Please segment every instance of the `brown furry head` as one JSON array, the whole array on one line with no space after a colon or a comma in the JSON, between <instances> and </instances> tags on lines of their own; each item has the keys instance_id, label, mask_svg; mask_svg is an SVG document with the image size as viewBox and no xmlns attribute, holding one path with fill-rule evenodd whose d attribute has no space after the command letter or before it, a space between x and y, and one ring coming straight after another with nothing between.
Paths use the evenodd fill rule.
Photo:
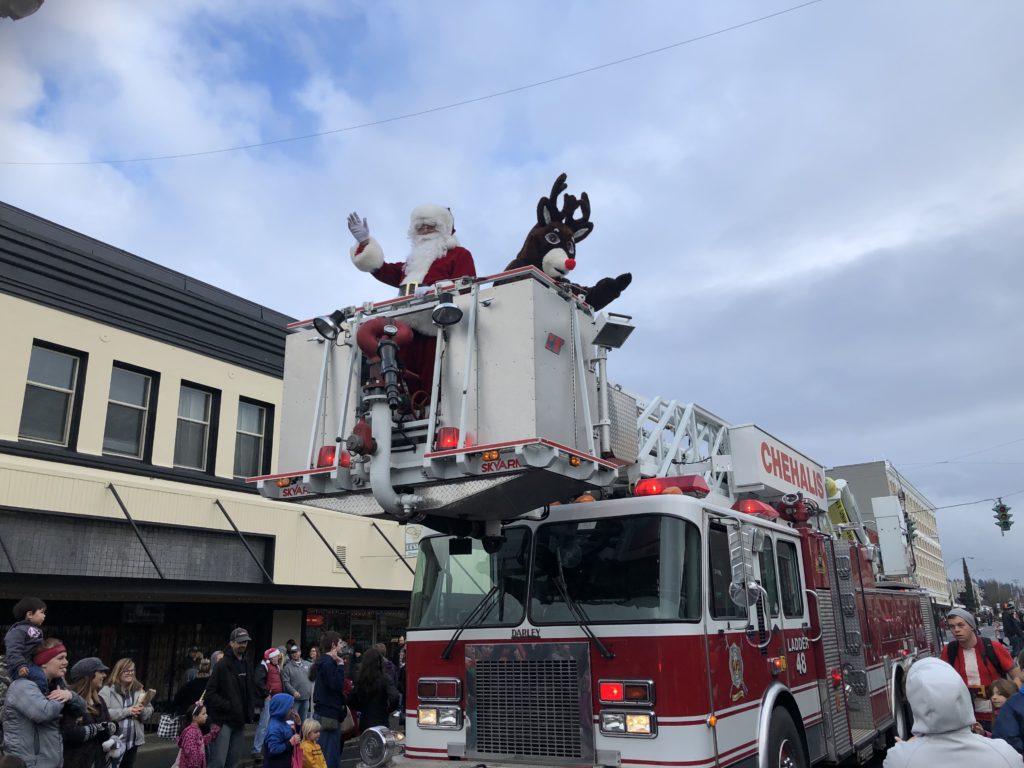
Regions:
<instances>
[{"instance_id":1,"label":"brown furry head","mask_svg":"<svg viewBox=\"0 0 1024 768\"><path fill-rule=\"evenodd\" d=\"M540 198L537 208L537 224L531 228L517 257L507 266L506 271L530 265L556 280L568 283L567 274L576 267L575 244L589 235L594 226L590 219L590 205L587 193L582 193L579 199L572 195L565 195L563 206L559 209L556 198L567 189L567 174L563 173L555 180L549 196ZM592 287L586 287L569 283L573 291L583 296L584 300L595 310L601 309L620 295L631 282L631 273L624 273L615 278L604 278ZM581 214L579 218L573 217L578 210Z\"/></svg>"}]
</instances>

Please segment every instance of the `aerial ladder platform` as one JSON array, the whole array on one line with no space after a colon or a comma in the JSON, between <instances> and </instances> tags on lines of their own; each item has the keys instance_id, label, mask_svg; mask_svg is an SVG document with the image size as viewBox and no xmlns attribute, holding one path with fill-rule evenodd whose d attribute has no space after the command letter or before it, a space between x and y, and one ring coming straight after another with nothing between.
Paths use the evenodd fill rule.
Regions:
<instances>
[{"instance_id":1,"label":"aerial ladder platform","mask_svg":"<svg viewBox=\"0 0 1024 768\"><path fill-rule=\"evenodd\" d=\"M530 267L486 277L438 283L422 294L344 308L326 316L292 324L287 337L278 472L250 479L264 496L362 516L424 521L434 529L458 531L474 524L473 534L495 535L503 522L587 492L599 497L632 488L641 479L683 474L703 477L707 493L735 500L765 489L799 493L826 507L823 468L752 425L733 426L692 402L637 396L608 380L608 356L626 342L633 329L630 317L610 312L594 313L569 287ZM419 382L405 362L427 352L433 359L431 382ZM746 457L735 462L737 449Z\"/></svg>"}]
</instances>

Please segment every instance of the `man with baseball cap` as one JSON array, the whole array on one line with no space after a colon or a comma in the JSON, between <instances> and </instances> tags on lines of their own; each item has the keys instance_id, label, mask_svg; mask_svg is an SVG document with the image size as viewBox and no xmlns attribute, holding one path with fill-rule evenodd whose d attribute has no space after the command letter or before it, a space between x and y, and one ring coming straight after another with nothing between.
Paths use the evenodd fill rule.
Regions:
<instances>
[{"instance_id":1,"label":"man with baseball cap","mask_svg":"<svg viewBox=\"0 0 1024 768\"><path fill-rule=\"evenodd\" d=\"M240 627L232 630L223 658L212 668L204 699L210 724L221 725L221 730L211 745L208 768L236 768L244 750L244 726L253 720L255 697L252 676L244 657L251 639L247 630Z\"/></svg>"},{"instance_id":2,"label":"man with baseball cap","mask_svg":"<svg viewBox=\"0 0 1024 768\"><path fill-rule=\"evenodd\" d=\"M1009 675L1020 687L1024 681L1020 669L1002 643L994 643L988 638L980 637L977 633L976 620L972 613L962 608L954 608L947 613L947 625L955 638L942 649L941 659L954 667L964 681L971 693L976 719L987 730L991 731L993 723L993 708L990 699L991 685L996 679Z\"/></svg>"},{"instance_id":3,"label":"man with baseball cap","mask_svg":"<svg viewBox=\"0 0 1024 768\"><path fill-rule=\"evenodd\" d=\"M310 663L301 658L301 650L299 646L293 644L288 649L288 656L281 670L282 682L285 692L291 694L295 700L295 707L300 719L304 721L308 712L309 703L312 693L313 684L309 677Z\"/></svg>"}]
</instances>

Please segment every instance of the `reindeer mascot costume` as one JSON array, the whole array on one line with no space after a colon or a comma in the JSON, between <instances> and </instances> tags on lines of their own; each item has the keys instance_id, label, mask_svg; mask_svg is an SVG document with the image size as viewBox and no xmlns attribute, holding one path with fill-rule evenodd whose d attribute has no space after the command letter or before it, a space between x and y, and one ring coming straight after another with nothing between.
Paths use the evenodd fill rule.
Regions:
<instances>
[{"instance_id":1,"label":"reindeer mascot costume","mask_svg":"<svg viewBox=\"0 0 1024 768\"><path fill-rule=\"evenodd\" d=\"M592 232L594 225L590 220L590 200L585 191L579 199L570 194L565 195L562 208L558 208L558 198L567 188L567 174L563 173L555 181L549 196L540 198L537 208L537 223L531 228L517 257L507 265L506 271L529 266L540 270L581 297L594 310L601 310L622 294L632 281L631 272L601 279L593 286L583 286L570 282L567 276L576 266L576 245ZM581 215L576 217L577 209Z\"/></svg>"},{"instance_id":2,"label":"reindeer mascot costume","mask_svg":"<svg viewBox=\"0 0 1024 768\"><path fill-rule=\"evenodd\" d=\"M407 296L440 280L455 280L459 278L477 276L471 253L460 245L454 234L454 220L449 208L428 204L416 207L411 214L408 235L412 245L405 262L385 262L383 250L378 242L370 236L367 220L354 212L348 216L348 227L358 244L349 251L354 265L362 271L370 273L379 281L399 289L401 296ZM402 360L413 381L408 381L412 409L420 409L428 403L433 374L436 342L434 327L416 327L412 343L402 350Z\"/></svg>"}]
</instances>

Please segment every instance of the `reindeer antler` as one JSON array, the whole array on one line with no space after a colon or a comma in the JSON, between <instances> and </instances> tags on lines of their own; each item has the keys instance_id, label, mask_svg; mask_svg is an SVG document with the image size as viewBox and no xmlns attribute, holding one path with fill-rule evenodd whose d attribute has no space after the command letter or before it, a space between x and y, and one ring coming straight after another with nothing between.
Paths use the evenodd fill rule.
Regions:
<instances>
[{"instance_id":1,"label":"reindeer antler","mask_svg":"<svg viewBox=\"0 0 1024 768\"><path fill-rule=\"evenodd\" d=\"M557 202L558 196L567 189L566 181L567 177L567 173L563 173L555 180L549 197L542 197L539 201L537 211L538 224L544 225L563 220L563 213L558 209Z\"/></svg>"},{"instance_id":2,"label":"reindeer antler","mask_svg":"<svg viewBox=\"0 0 1024 768\"><path fill-rule=\"evenodd\" d=\"M563 217L563 222L573 232L574 240L578 242L586 237L593 230L593 225L590 221L590 206L588 194L583 192L579 201L572 195L566 195ZM582 215L578 218L573 217L578 207Z\"/></svg>"},{"instance_id":3,"label":"reindeer antler","mask_svg":"<svg viewBox=\"0 0 1024 768\"><path fill-rule=\"evenodd\" d=\"M557 203L558 196L567 189L567 173L561 173L554 183L549 197L542 197L539 201L537 211L538 224L543 226L556 222L562 222L573 232L574 240L578 242L586 237L593 229L593 225L590 221L590 205L588 195L584 192L579 200L572 194L565 195L562 208L560 210ZM573 216L578 209L582 213L578 219Z\"/></svg>"}]
</instances>

